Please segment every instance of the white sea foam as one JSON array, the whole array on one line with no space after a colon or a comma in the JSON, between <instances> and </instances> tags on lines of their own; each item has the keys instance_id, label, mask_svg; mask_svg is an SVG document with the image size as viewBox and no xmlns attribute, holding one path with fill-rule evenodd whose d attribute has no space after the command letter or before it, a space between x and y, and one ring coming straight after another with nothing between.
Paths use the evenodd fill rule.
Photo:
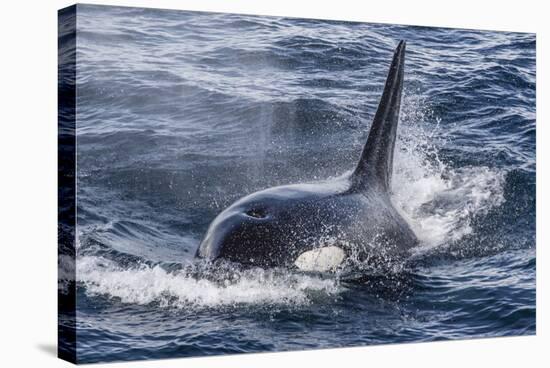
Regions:
<instances>
[{"instance_id":1,"label":"white sea foam","mask_svg":"<svg viewBox=\"0 0 550 368\"><path fill-rule=\"evenodd\" d=\"M162 306L179 307L193 306L206 307L248 304L306 305L312 302L313 298L321 296L335 296L343 289L335 279L325 279L301 274L283 273L267 270L256 269L225 274L225 279L212 280L205 277L196 277L187 270L168 272L160 266L142 265L130 268L123 268L111 261L100 257L84 256L77 261L77 280L86 286L86 292L92 295L99 294L118 299L125 303L141 304L158 303Z\"/></svg>"},{"instance_id":2,"label":"white sea foam","mask_svg":"<svg viewBox=\"0 0 550 368\"><path fill-rule=\"evenodd\" d=\"M504 200L503 191L506 173L494 168L469 166L454 168L440 161L437 148L441 141L439 127L426 128L424 111L420 108L423 104L413 98L409 98L404 113L405 124L401 127L398 148L395 153L392 187L392 199L396 207L407 220L426 249L458 240L474 231L471 225L474 217L486 214L490 210L502 204Z\"/></svg>"}]
</instances>

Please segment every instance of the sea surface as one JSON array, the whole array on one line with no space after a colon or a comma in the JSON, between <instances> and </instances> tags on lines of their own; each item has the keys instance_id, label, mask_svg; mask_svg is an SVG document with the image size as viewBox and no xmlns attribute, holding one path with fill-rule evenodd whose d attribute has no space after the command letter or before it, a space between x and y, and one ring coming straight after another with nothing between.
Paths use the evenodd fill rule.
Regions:
<instances>
[{"instance_id":1,"label":"sea surface","mask_svg":"<svg viewBox=\"0 0 550 368\"><path fill-rule=\"evenodd\" d=\"M308 349L536 334L535 284L535 183L535 60L536 38L532 34L147 9L77 5L77 184L76 315L77 360L82 363ZM230 203L249 193L276 185L315 181L341 175L356 165L380 97L394 48L401 39L407 40L405 86L392 181L392 200L421 241L402 272L351 284L337 274L310 274L287 270L241 269L231 264L218 267L194 260L194 253L211 220Z\"/></svg>"}]
</instances>

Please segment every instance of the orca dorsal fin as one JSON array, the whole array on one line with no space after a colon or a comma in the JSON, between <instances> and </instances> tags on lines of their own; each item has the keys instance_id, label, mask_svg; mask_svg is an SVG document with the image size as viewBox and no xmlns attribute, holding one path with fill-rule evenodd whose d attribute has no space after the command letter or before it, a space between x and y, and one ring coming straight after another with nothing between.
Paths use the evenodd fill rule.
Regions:
<instances>
[{"instance_id":1,"label":"orca dorsal fin","mask_svg":"<svg viewBox=\"0 0 550 368\"><path fill-rule=\"evenodd\" d=\"M370 130L369 135L358 164L352 175L352 185L355 190L361 191L371 187L375 187L382 191L389 192L393 165L394 150L401 100L404 73L405 51L406 43L402 39L396 48L388 74L384 90Z\"/></svg>"}]
</instances>

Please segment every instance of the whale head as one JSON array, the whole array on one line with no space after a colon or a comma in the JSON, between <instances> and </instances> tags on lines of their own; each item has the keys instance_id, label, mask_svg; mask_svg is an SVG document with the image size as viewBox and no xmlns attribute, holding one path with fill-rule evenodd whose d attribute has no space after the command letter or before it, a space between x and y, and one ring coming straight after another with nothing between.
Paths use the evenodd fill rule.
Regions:
<instances>
[{"instance_id":1,"label":"whale head","mask_svg":"<svg viewBox=\"0 0 550 368\"><path fill-rule=\"evenodd\" d=\"M239 200L220 213L211 223L197 251L197 257L211 260L220 258L246 265L266 267L291 265L303 254L319 245L318 238L323 235L329 237L329 232L337 231L337 226L326 228L331 230L320 230L323 224L335 223L335 219L330 217L334 212L326 209L331 207L334 193L340 192L345 183L337 181L329 184L304 184L276 187L254 193ZM300 265L308 257L302 257Z\"/></svg>"}]
</instances>

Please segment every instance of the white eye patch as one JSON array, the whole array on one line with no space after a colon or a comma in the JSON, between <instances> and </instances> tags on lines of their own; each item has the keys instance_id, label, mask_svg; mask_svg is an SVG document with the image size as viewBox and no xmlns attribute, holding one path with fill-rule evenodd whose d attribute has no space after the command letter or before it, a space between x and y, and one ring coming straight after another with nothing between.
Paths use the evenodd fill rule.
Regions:
<instances>
[{"instance_id":1,"label":"white eye patch","mask_svg":"<svg viewBox=\"0 0 550 368\"><path fill-rule=\"evenodd\" d=\"M345 257L345 253L341 248L334 246L325 247L314 249L303 253L295 260L294 264L302 271L312 271L323 272L332 270L342 263Z\"/></svg>"}]
</instances>

